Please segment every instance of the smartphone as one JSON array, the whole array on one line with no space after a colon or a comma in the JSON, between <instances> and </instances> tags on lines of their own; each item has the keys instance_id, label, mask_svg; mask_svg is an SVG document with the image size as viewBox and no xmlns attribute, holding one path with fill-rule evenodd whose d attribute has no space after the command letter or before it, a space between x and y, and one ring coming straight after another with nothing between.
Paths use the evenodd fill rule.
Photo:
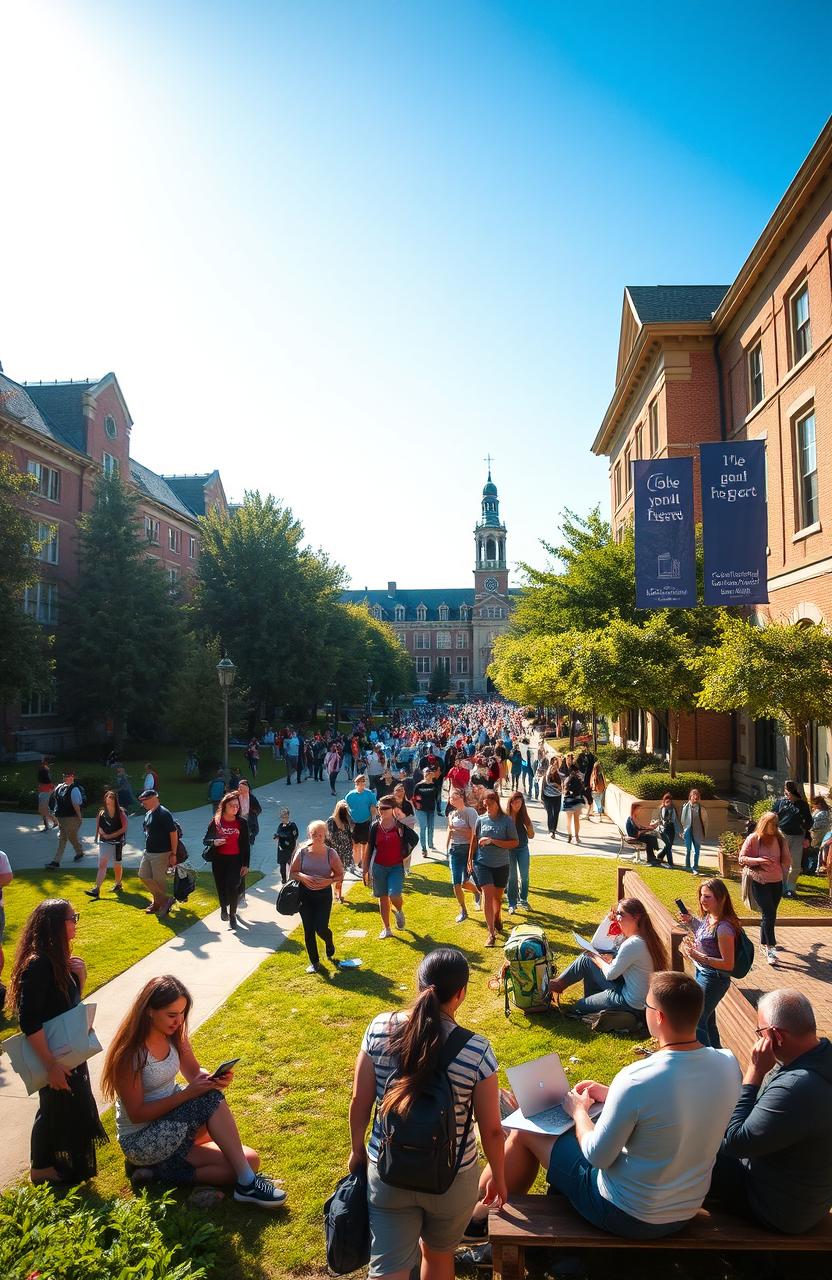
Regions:
<instances>
[{"instance_id":1,"label":"smartphone","mask_svg":"<svg viewBox=\"0 0 832 1280\"><path fill-rule=\"evenodd\" d=\"M680 898L676 898L675 902L681 914L685 915L689 914L688 910L684 902Z\"/></svg>"},{"instance_id":2,"label":"smartphone","mask_svg":"<svg viewBox=\"0 0 832 1280\"><path fill-rule=\"evenodd\" d=\"M218 1078L228 1073L240 1060L239 1057L224 1062L213 1072L211 1074L211 1078Z\"/></svg>"}]
</instances>

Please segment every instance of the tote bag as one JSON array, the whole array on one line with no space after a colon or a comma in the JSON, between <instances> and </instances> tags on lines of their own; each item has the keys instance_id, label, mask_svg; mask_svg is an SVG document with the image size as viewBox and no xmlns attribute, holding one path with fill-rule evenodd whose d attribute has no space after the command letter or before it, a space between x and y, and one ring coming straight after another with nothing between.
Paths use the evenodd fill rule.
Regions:
<instances>
[{"instance_id":1,"label":"tote bag","mask_svg":"<svg viewBox=\"0 0 832 1280\"><path fill-rule=\"evenodd\" d=\"M102 1047L93 1029L93 1023L96 1005L81 1003L62 1014L45 1022L42 1027L51 1054L67 1069L74 1068L102 1051ZM19 1034L5 1041L4 1045L13 1069L21 1078L30 1096L48 1084L48 1072L26 1036Z\"/></svg>"}]
</instances>

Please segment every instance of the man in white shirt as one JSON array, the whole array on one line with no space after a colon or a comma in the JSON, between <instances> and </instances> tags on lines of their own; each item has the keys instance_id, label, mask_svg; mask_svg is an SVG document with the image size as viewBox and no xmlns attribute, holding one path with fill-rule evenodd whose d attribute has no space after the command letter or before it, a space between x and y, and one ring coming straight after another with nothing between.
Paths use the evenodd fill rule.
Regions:
<instances>
[{"instance_id":1,"label":"man in white shirt","mask_svg":"<svg viewBox=\"0 0 832 1280\"><path fill-rule=\"evenodd\" d=\"M562 1105L575 1120L575 1129L557 1137L512 1130L506 1146L506 1178L510 1194L527 1193L542 1165L551 1191L564 1194L581 1217L612 1234L633 1239L657 1239L681 1230L700 1207L709 1189L711 1173L723 1133L741 1091L740 1068L730 1051L703 1047L696 1039L696 1025L701 1014L702 992L686 973L656 972L651 979L646 1008L647 1026L660 1048L648 1058L622 1068L609 1087L591 1080L579 1082L567 1095ZM464 1239L483 1240L487 1237L487 1207L480 1200ZM588 1112L594 1102L604 1102L602 1114L593 1122ZM482 1192L491 1173L486 1166L479 1184Z\"/></svg>"}]
</instances>

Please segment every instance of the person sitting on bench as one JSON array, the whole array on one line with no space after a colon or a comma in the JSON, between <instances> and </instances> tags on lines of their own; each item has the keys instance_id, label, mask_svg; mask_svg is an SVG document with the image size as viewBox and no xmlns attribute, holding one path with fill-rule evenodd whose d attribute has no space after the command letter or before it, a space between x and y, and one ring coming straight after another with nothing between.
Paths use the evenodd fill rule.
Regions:
<instances>
[{"instance_id":1,"label":"person sitting on bench","mask_svg":"<svg viewBox=\"0 0 832 1280\"><path fill-rule=\"evenodd\" d=\"M625 825L626 837L644 843L647 853L647 859L648 865L659 865L656 855L659 843L659 838L655 831L650 827L641 826L636 820L635 815L637 805L633 805Z\"/></svg>"},{"instance_id":2,"label":"person sitting on bench","mask_svg":"<svg viewBox=\"0 0 832 1280\"><path fill-rule=\"evenodd\" d=\"M575 1128L557 1137L521 1130L510 1131L505 1150L505 1175L509 1198L529 1191L541 1166L546 1170L550 1192L562 1193L583 1219L615 1235L632 1239L655 1240L681 1230L702 1205L725 1127L740 1094L740 1069L731 1051L704 1047L696 1040L696 1028L702 1009L702 991L693 979L680 972L658 972L651 979L646 1007L648 1029L660 1048L648 1058L623 1067L609 1087L590 1080L580 1082L566 1096L562 1105L575 1120ZM464 1238L469 1241L486 1240L488 1207L481 1197ZM604 1102L603 1112L593 1121L588 1112L593 1102ZM479 1181L483 1197L489 1184L490 1171L487 1165Z\"/></svg>"},{"instance_id":3,"label":"person sitting on bench","mask_svg":"<svg viewBox=\"0 0 832 1280\"><path fill-rule=\"evenodd\" d=\"M668 961L666 952L640 899L626 898L619 902L610 915L620 927L622 939L614 955L590 954L584 951L551 984L551 990L558 996L570 986L582 979L584 984L584 997L575 1004L575 1012L581 1016L611 1009L631 1013L642 1022L650 977L654 972L666 969Z\"/></svg>"},{"instance_id":4,"label":"person sitting on bench","mask_svg":"<svg viewBox=\"0 0 832 1280\"><path fill-rule=\"evenodd\" d=\"M724 1204L731 1211L782 1233L804 1233L826 1218L832 1206L832 1049L829 1039L817 1036L814 1012L808 999L796 989L780 989L762 995L757 1008L758 1034L743 1081L742 1092L730 1120L715 1164L709 1200Z\"/></svg>"}]
</instances>

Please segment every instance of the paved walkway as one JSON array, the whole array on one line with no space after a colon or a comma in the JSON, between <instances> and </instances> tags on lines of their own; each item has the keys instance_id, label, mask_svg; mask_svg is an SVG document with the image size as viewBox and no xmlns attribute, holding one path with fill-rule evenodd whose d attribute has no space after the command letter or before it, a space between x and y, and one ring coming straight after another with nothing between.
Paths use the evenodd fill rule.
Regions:
<instances>
[{"instance_id":1,"label":"paved walkway","mask_svg":"<svg viewBox=\"0 0 832 1280\"><path fill-rule=\"evenodd\" d=\"M746 926L755 946L755 963L745 979L735 980L743 994L755 1007L760 996L769 991L788 986L797 988L809 999L815 1012L819 1033L832 1037L832 919L825 925L787 925L780 919L777 923L778 952L776 966L771 966L765 961L759 937L759 926Z\"/></svg>"}]
</instances>

